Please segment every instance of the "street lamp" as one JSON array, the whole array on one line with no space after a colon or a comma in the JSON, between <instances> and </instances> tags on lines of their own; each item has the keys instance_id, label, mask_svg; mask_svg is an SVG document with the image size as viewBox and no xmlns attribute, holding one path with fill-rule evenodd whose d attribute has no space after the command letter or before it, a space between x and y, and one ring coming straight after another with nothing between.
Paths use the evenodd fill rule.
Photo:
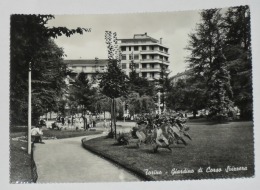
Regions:
<instances>
[{"instance_id":1,"label":"street lamp","mask_svg":"<svg viewBox=\"0 0 260 190\"><path fill-rule=\"evenodd\" d=\"M28 154L31 154L31 62L29 62L28 78Z\"/></svg>"},{"instance_id":2,"label":"street lamp","mask_svg":"<svg viewBox=\"0 0 260 190\"><path fill-rule=\"evenodd\" d=\"M158 95L158 114L160 115L161 114L161 110L160 106L161 102L160 103L161 92L159 90Z\"/></svg>"}]
</instances>

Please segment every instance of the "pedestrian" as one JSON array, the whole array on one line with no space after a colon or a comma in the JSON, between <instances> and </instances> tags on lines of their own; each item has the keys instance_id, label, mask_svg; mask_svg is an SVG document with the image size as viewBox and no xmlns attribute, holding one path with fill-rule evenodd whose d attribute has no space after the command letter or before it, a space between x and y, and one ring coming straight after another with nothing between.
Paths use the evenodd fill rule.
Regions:
<instances>
[{"instance_id":1,"label":"pedestrian","mask_svg":"<svg viewBox=\"0 0 260 190\"><path fill-rule=\"evenodd\" d=\"M69 127L71 122L69 116L68 119L67 123L68 121L68 125Z\"/></svg>"},{"instance_id":2,"label":"pedestrian","mask_svg":"<svg viewBox=\"0 0 260 190\"><path fill-rule=\"evenodd\" d=\"M103 127L106 128L107 128L107 123L105 118L104 120Z\"/></svg>"},{"instance_id":3,"label":"pedestrian","mask_svg":"<svg viewBox=\"0 0 260 190\"><path fill-rule=\"evenodd\" d=\"M63 116L61 118L62 125L66 124L65 123L65 120Z\"/></svg>"},{"instance_id":4,"label":"pedestrian","mask_svg":"<svg viewBox=\"0 0 260 190\"><path fill-rule=\"evenodd\" d=\"M35 143L39 143L44 144L46 143L42 142L42 137L43 133L42 130L42 126L40 125L38 125L32 129L31 132L32 142Z\"/></svg>"}]
</instances>

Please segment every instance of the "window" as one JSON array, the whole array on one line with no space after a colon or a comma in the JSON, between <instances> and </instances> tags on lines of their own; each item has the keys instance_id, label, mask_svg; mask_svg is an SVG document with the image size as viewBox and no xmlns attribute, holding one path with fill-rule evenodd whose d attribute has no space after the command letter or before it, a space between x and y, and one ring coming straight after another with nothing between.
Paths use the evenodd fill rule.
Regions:
<instances>
[{"instance_id":1,"label":"window","mask_svg":"<svg viewBox=\"0 0 260 190\"><path fill-rule=\"evenodd\" d=\"M126 55L122 55L122 60L126 60Z\"/></svg>"},{"instance_id":2,"label":"window","mask_svg":"<svg viewBox=\"0 0 260 190\"><path fill-rule=\"evenodd\" d=\"M138 60L139 59L139 55L137 54L134 55L134 60Z\"/></svg>"},{"instance_id":3,"label":"window","mask_svg":"<svg viewBox=\"0 0 260 190\"><path fill-rule=\"evenodd\" d=\"M132 60L133 58L131 53L129 56L129 60Z\"/></svg>"},{"instance_id":4,"label":"window","mask_svg":"<svg viewBox=\"0 0 260 190\"><path fill-rule=\"evenodd\" d=\"M147 73L142 73L142 77L147 77Z\"/></svg>"},{"instance_id":5,"label":"window","mask_svg":"<svg viewBox=\"0 0 260 190\"><path fill-rule=\"evenodd\" d=\"M146 68L147 66L147 64L142 64L142 68Z\"/></svg>"},{"instance_id":6,"label":"window","mask_svg":"<svg viewBox=\"0 0 260 190\"><path fill-rule=\"evenodd\" d=\"M154 50L154 46L150 46L150 50Z\"/></svg>"},{"instance_id":7,"label":"window","mask_svg":"<svg viewBox=\"0 0 260 190\"><path fill-rule=\"evenodd\" d=\"M142 50L146 50L146 46L142 46Z\"/></svg>"},{"instance_id":8,"label":"window","mask_svg":"<svg viewBox=\"0 0 260 190\"><path fill-rule=\"evenodd\" d=\"M131 51L131 47L129 47L129 51Z\"/></svg>"},{"instance_id":9,"label":"window","mask_svg":"<svg viewBox=\"0 0 260 190\"><path fill-rule=\"evenodd\" d=\"M146 55L142 55L142 59L146 59L147 56Z\"/></svg>"},{"instance_id":10,"label":"window","mask_svg":"<svg viewBox=\"0 0 260 190\"><path fill-rule=\"evenodd\" d=\"M154 68L154 64L150 64L150 68L154 69L152 68Z\"/></svg>"},{"instance_id":11,"label":"window","mask_svg":"<svg viewBox=\"0 0 260 190\"><path fill-rule=\"evenodd\" d=\"M137 63L135 63L135 68L139 68L139 64Z\"/></svg>"},{"instance_id":12,"label":"window","mask_svg":"<svg viewBox=\"0 0 260 190\"><path fill-rule=\"evenodd\" d=\"M138 51L139 49L139 47L138 46L134 46L134 51Z\"/></svg>"},{"instance_id":13,"label":"window","mask_svg":"<svg viewBox=\"0 0 260 190\"><path fill-rule=\"evenodd\" d=\"M150 55L150 58L153 59L154 59L154 55Z\"/></svg>"},{"instance_id":14,"label":"window","mask_svg":"<svg viewBox=\"0 0 260 190\"><path fill-rule=\"evenodd\" d=\"M153 78L154 78L154 73L150 73L150 77Z\"/></svg>"},{"instance_id":15,"label":"window","mask_svg":"<svg viewBox=\"0 0 260 190\"><path fill-rule=\"evenodd\" d=\"M122 69L126 69L127 67L126 68L126 63L122 63Z\"/></svg>"},{"instance_id":16,"label":"window","mask_svg":"<svg viewBox=\"0 0 260 190\"><path fill-rule=\"evenodd\" d=\"M122 48L121 46L121 51L126 51L126 47L124 45Z\"/></svg>"}]
</instances>

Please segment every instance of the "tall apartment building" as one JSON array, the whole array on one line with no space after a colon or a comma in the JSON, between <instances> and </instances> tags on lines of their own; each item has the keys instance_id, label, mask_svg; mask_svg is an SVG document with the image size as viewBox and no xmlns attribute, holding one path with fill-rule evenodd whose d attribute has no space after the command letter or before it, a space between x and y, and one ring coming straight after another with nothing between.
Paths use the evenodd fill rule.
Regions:
<instances>
[{"instance_id":1,"label":"tall apartment building","mask_svg":"<svg viewBox=\"0 0 260 190\"><path fill-rule=\"evenodd\" d=\"M130 71L130 64L132 59L135 64L137 73L142 77L144 77L151 81L155 79L159 79L160 77L161 68L164 67L166 68L166 71L168 71L169 61L169 55L168 50L170 49L162 44L162 37L159 41L149 36L145 33L146 34L135 34L133 38L127 39L119 39L118 42L122 54L121 61L122 68L128 76ZM70 76L73 79L78 73L83 72L86 74L89 79L91 79L93 75L97 72L101 73L105 71L108 63L108 59L99 59L97 63L94 59L81 59L77 60L67 60L63 61L68 65L68 67L72 72Z\"/></svg>"},{"instance_id":2,"label":"tall apartment building","mask_svg":"<svg viewBox=\"0 0 260 190\"><path fill-rule=\"evenodd\" d=\"M132 59L136 66L136 70L141 76L146 78L149 80L159 79L160 77L161 68L164 67L166 68L166 71L168 71L169 61L169 48L162 44L162 37L159 41L149 36L145 33L146 34L135 34L133 38L125 39L118 39L118 43L120 47L122 55L122 59L121 61L122 65L122 69L125 70L127 75L129 74L130 70L130 65Z\"/></svg>"}]
</instances>

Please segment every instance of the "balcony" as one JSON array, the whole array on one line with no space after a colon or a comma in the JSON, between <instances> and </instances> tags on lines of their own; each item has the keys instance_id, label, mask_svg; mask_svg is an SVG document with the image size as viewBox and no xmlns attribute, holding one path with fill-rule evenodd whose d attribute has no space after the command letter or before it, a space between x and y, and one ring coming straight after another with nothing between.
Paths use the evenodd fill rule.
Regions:
<instances>
[{"instance_id":1,"label":"balcony","mask_svg":"<svg viewBox=\"0 0 260 190\"><path fill-rule=\"evenodd\" d=\"M149 81L159 80L160 77L155 76L153 77L143 77L145 78Z\"/></svg>"},{"instance_id":2,"label":"balcony","mask_svg":"<svg viewBox=\"0 0 260 190\"><path fill-rule=\"evenodd\" d=\"M164 60L160 59L141 59L141 63L158 63L169 64L169 61Z\"/></svg>"},{"instance_id":3,"label":"balcony","mask_svg":"<svg viewBox=\"0 0 260 190\"><path fill-rule=\"evenodd\" d=\"M150 68L140 68L140 71L143 72L159 72L162 70L159 68L154 68L148 67Z\"/></svg>"},{"instance_id":4,"label":"balcony","mask_svg":"<svg viewBox=\"0 0 260 190\"><path fill-rule=\"evenodd\" d=\"M168 58L169 54L169 53L163 51L157 50L141 50L140 53L143 54L159 54L165 56L167 56Z\"/></svg>"},{"instance_id":5,"label":"balcony","mask_svg":"<svg viewBox=\"0 0 260 190\"><path fill-rule=\"evenodd\" d=\"M123 47L121 46L143 46L141 45L150 46L160 46L164 48L167 48L168 50L168 47L164 45L159 43L155 43L150 41L136 41L134 42L123 42L119 43L118 42L119 46Z\"/></svg>"}]
</instances>

